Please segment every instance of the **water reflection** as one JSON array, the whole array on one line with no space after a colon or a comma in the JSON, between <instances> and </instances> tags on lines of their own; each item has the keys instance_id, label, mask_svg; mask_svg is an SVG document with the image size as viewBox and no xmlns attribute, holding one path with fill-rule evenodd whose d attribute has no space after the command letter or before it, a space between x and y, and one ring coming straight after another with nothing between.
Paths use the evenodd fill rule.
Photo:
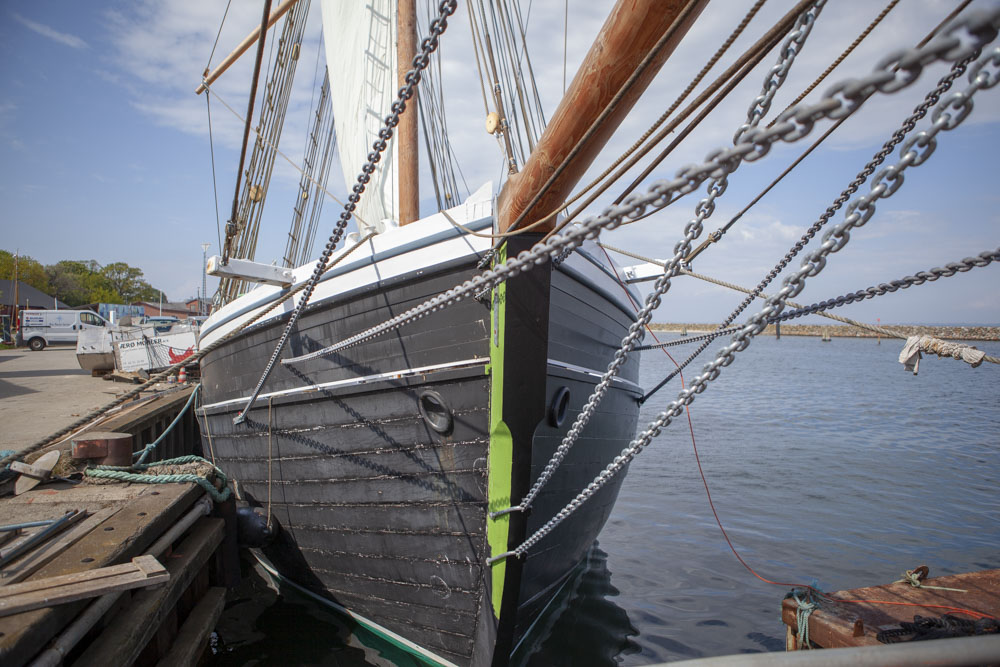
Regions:
<instances>
[{"instance_id":1,"label":"water reflection","mask_svg":"<svg viewBox=\"0 0 1000 667\"><path fill-rule=\"evenodd\" d=\"M547 666L552 665L618 665L620 656L638 652L640 647L631 639L639 634L626 612L612 600L620 593L611 583L611 574L607 565L607 553L595 542L584 559L573 572L567 582L536 621L521 644L515 648L511 663L517 665Z\"/></svg>"},{"instance_id":2,"label":"water reflection","mask_svg":"<svg viewBox=\"0 0 1000 667\"><path fill-rule=\"evenodd\" d=\"M278 589L265 571L246 561L244 577L239 588L230 592L225 609L213 636L212 655L204 664L219 667L283 664L306 665L334 664L350 667L417 665L421 663L321 604L292 590ZM516 648L510 664L536 666L567 665L618 665L622 656L639 652L639 647L632 638L639 634L625 611L613 601L620 594L612 584L605 551L595 542L563 586L533 623L524 640Z\"/></svg>"}]
</instances>

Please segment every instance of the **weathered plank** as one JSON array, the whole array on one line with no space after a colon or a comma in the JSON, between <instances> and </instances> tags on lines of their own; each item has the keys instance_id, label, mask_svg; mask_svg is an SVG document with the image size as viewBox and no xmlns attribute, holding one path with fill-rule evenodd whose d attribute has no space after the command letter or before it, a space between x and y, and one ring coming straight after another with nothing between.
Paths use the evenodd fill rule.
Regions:
<instances>
[{"instance_id":1,"label":"weathered plank","mask_svg":"<svg viewBox=\"0 0 1000 667\"><path fill-rule=\"evenodd\" d=\"M207 645L208 637L213 630L224 608L226 588L212 587L206 593L187 617L174 640L172 648L158 663L158 667L180 667L198 664L199 660Z\"/></svg>"},{"instance_id":2,"label":"weathered plank","mask_svg":"<svg viewBox=\"0 0 1000 667\"><path fill-rule=\"evenodd\" d=\"M53 559L117 512L121 508L111 507L100 510L88 517L78 525L72 527L63 535L59 539L42 544L23 557L17 560L0 571L0 586L16 583L21 581Z\"/></svg>"},{"instance_id":3,"label":"weathered plank","mask_svg":"<svg viewBox=\"0 0 1000 667\"><path fill-rule=\"evenodd\" d=\"M165 568L150 554L135 558L129 563L26 582L8 585L0 589L0 617L31 610L99 596L108 593L164 583L170 578Z\"/></svg>"},{"instance_id":4,"label":"weathered plank","mask_svg":"<svg viewBox=\"0 0 1000 667\"><path fill-rule=\"evenodd\" d=\"M224 529L224 520L205 517L195 523L188 536L173 552L166 566L171 578L167 585L154 590L139 591L119 613L124 618L128 619L127 623L112 624L94 641L74 664L84 666L129 665L136 659L146 645L155 635L161 623L222 541Z\"/></svg>"},{"instance_id":5,"label":"weathered plank","mask_svg":"<svg viewBox=\"0 0 1000 667\"><path fill-rule=\"evenodd\" d=\"M919 589L907 583L896 583L836 592L831 594L834 598L869 602L821 602L819 607L808 616L810 642L824 648L881 645L875 637L880 630L898 627L900 621L912 622L914 615L933 618L949 613L956 613L953 608L968 609L996 617L1000 615L1000 569L996 569L927 579ZM782 605L782 620L794 634L798 633L796 617L797 603L792 599L785 599ZM965 592L931 589L930 585L958 589Z\"/></svg>"},{"instance_id":6,"label":"weathered plank","mask_svg":"<svg viewBox=\"0 0 1000 667\"><path fill-rule=\"evenodd\" d=\"M68 501L74 507L93 507L120 506L121 510L31 575L38 578L61 575L105 566L128 560L141 554L203 494L201 488L193 484L173 484L160 486L115 485L81 488L85 485L58 490L36 489L21 497L4 499L4 511L17 506L17 516L47 518L55 508L65 508ZM0 618L0 664L24 665L75 616L87 603L79 601L54 607L39 609ZM85 502L87 496L103 499L92 504Z\"/></svg>"}]
</instances>

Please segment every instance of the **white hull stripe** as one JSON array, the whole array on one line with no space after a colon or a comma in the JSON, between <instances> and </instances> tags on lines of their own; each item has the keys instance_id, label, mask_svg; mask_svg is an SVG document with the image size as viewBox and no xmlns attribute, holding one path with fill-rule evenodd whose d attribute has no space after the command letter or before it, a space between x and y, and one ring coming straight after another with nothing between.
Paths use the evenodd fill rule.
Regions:
<instances>
[{"instance_id":1,"label":"white hull stripe","mask_svg":"<svg viewBox=\"0 0 1000 667\"><path fill-rule=\"evenodd\" d=\"M333 381L325 383L308 385L296 388L261 394L254 405L274 398L285 397L337 388L363 385L382 381L399 379L429 374L442 371L467 368L486 364L490 361L486 357L463 360L428 366L397 370L355 378ZM555 360L549 359L547 365L587 376L596 382L604 375L598 371ZM244 404L248 397L242 397L201 406L201 410L208 410ZM638 384L615 376L614 382L639 393L643 391Z\"/></svg>"},{"instance_id":2,"label":"white hull stripe","mask_svg":"<svg viewBox=\"0 0 1000 667\"><path fill-rule=\"evenodd\" d=\"M327 271L319 281L323 283L368 267L375 267L388 260L430 249L434 256L434 261L429 264L414 261L412 268L429 269L441 261L441 249L433 247L459 238L468 245L455 256L481 256L489 247L488 243L466 234L461 230L452 227L416 240L373 252L374 245L371 240L367 245L369 254L364 255L362 249L358 249L359 256ZM238 299L224 309L230 312L220 313L221 319L210 322L202 331L202 338L225 334L237 324L240 317L252 315L256 311L268 306L291 289L263 289L259 288ZM486 217L465 223L467 227L477 231L492 227L492 217ZM302 275L293 288L305 282L310 276L309 268L313 265L307 264L294 270ZM335 288L321 298L314 299L313 303L336 296L341 291ZM365 284L377 285L382 278L377 271ZM271 315L267 320L284 315L283 310ZM479 250L470 241L485 246Z\"/></svg>"},{"instance_id":3,"label":"white hull stripe","mask_svg":"<svg viewBox=\"0 0 1000 667\"><path fill-rule=\"evenodd\" d=\"M441 371L473 367L479 365L484 366L489 363L489 359L485 357L444 363L435 365L397 370L360 377L315 384L284 390L260 394L255 404L259 404L273 398L292 396L306 393L319 392L330 389L362 385L382 381L399 379L428 374ZM206 410L235 405L242 405L248 400L248 396L202 406L201 410Z\"/></svg>"},{"instance_id":4,"label":"white hull stripe","mask_svg":"<svg viewBox=\"0 0 1000 667\"><path fill-rule=\"evenodd\" d=\"M589 377L596 381L600 381L605 373L557 360L549 359L548 364L554 367L581 374ZM644 393L641 387L638 384L615 375L613 382L624 386L638 393Z\"/></svg>"}]
</instances>

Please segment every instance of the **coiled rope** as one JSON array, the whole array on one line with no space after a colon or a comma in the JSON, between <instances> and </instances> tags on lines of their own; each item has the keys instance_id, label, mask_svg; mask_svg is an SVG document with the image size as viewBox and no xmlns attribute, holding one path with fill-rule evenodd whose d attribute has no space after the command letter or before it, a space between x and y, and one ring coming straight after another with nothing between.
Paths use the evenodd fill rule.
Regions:
<instances>
[{"instance_id":1,"label":"coiled rope","mask_svg":"<svg viewBox=\"0 0 1000 667\"><path fill-rule=\"evenodd\" d=\"M132 483L157 484L180 483L195 483L202 487L215 502L224 502L231 496L231 490L228 485L228 478L221 469L202 457L195 455L188 455L148 464L137 463L130 466L108 466L102 465L88 468L83 472L86 477ZM149 474L143 471L162 467L182 465L194 463L210 466L222 488L221 492L207 477L192 473Z\"/></svg>"}]
</instances>

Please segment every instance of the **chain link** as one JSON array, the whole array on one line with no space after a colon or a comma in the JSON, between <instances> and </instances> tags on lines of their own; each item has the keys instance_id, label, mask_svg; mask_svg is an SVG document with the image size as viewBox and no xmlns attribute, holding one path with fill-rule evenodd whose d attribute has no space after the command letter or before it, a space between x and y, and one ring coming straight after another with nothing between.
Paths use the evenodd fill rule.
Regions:
<instances>
[{"instance_id":1,"label":"chain link","mask_svg":"<svg viewBox=\"0 0 1000 667\"><path fill-rule=\"evenodd\" d=\"M749 110L747 122L739 127L733 138L733 144L739 143L746 132L755 127L770 109L775 94L785 80L797 55L802 50L816 20L826 3L826 0L817 0L811 7L799 16L792 32L788 34L779 51L779 60L768 73L760 94L754 99Z\"/></svg>"},{"instance_id":2,"label":"chain link","mask_svg":"<svg viewBox=\"0 0 1000 667\"><path fill-rule=\"evenodd\" d=\"M550 479L589 422L633 348L642 338L655 310L659 307L663 295L670 289L671 281L681 268L682 260L688 256L693 242L703 231L705 221L714 213L717 199L724 194L728 186L728 172L711 179L707 189L708 195L695 206L695 217L685 226L685 237L675 248L675 253L684 252L665 265L664 272L656 282L653 291L649 294L615 355L581 411L535 482L518 505L492 513L494 517L513 511L526 511L543 487ZM747 120L737 131L733 139L734 145L739 145L751 130L755 129L770 106L776 91L784 81L826 0L818 0L797 18L794 31L788 35L781 49L778 62L767 74L760 94L753 100L747 113ZM556 259L560 262L570 251L566 251Z\"/></svg>"},{"instance_id":3,"label":"chain link","mask_svg":"<svg viewBox=\"0 0 1000 667\"><path fill-rule=\"evenodd\" d=\"M326 348L304 356L282 360L282 364L292 364L337 352L363 343L422 318L431 313L449 306L485 288L493 288L506 280L558 256L565 249L579 247L585 240L597 238L602 230L612 230L624 223L665 207L674 195L686 195L696 190L711 177L731 173L744 161L753 162L765 156L773 144L779 141L791 143L808 135L814 123L823 118L836 118L839 110L851 103L856 108L860 101L849 102L835 96L825 97L815 104L800 104L782 113L772 128L751 130L739 146L714 150L703 163L682 168L674 179L655 181L646 193L635 193L621 203L610 206L601 213L548 238L507 261L423 302L399 315ZM995 38L1000 22L1000 8L969 12L945 29L940 36L920 47L896 51L894 59L907 58L907 63L917 75L928 65L939 60L950 62L955 58L964 59L981 46ZM858 81L866 85L867 96L889 91L894 78L886 75L894 65L893 60ZM673 260L679 264L687 254L675 253ZM904 82L904 87L912 84L915 78ZM892 92L902 88L893 84Z\"/></svg>"},{"instance_id":4,"label":"chain link","mask_svg":"<svg viewBox=\"0 0 1000 667\"><path fill-rule=\"evenodd\" d=\"M740 315L787 266L818 232L865 182L914 128L917 124L951 87L955 81L964 74L969 63L980 55L977 48L971 55L953 64L951 71L939 81L937 86L926 95L924 100L902 124L845 189L761 281L725 320L719 327L720 330L727 327ZM708 347L710 339L692 353L673 371L642 398L643 403L668 382L679 374ZM721 230L717 230L714 234L721 238Z\"/></svg>"},{"instance_id":5,"label":"chain link","mask_svg":"<svg viewBox=\"0 0 1000 667\"><path fill-rule=\"evenodd\" d=\"M937 267L895 280L805 306L768 318L769 325L794 319L812 314L823 313L835 308L916 286L969 271L973 268L985 267L995 261L1000 261L1000 248L993 250L985 251L974 257L968 257L960 261L948 263L943 267ZM697 336L657 344L635 347L636 351L654 350L702 341L710 341L721 336L735 333L741 330L741 326L718 330ZM882 334L898 338L907 338L882 327L863 325L863 328L875 330ZM857 327L863 323L854 323Z\"/></svg>"},{"instance_id":6,"label":"chain link","mask_svg":"<svg viewBox=\"0 0 1000 667\"><path fill-rule=\"evenodd\" d=\"M422 40L420 52L412 60L413 67L405 76L405 85L400 88L397 94L397 101L392 104L391 110L378 134L378 140L374 142L350 195L337 223L319 259L299 301L293 310L285 328L265 368L245 406L234 419L234 424L241 423L256 399L286 344L291 332L308 303L315 288L326 269L327 262L341 239L360 199L393 135L401 114L405 111L407 100L411 99L421 79L421 72L428 66L431 53L438 47L440 37L447 28L447 20L456 10L458 0L442 0L438 6L438 17L430 23L430 36Z\"/></svg>"},{"instance_id":7,"label":"chain link","mask_svg":"<svg viewBox=\"0 0 1000 667\"><path fill-rule=\"evenodd\" d=\"M654 421L615 458L588 486L553 517L515 549L487 560L491 563L510 556L522 556L617 474L656 437L714 380L735 360L735 355L748 347L755 336L765 329L770 318L780 315L787 300L801 293L808 278L818 275L825 266L829 255L842 249L850 241L850 231L867 223L875 212L877 200L889 197L899 190L906 169L923 163L934 151L938 133L956 128L969 115L974 95L980 90L993 87L1000 78L997 71L985 71L986 65L1000 70L1000 48L994 48L978 61L966 90L951 94L938 105L931 127L919 133L902 147L899 162L879 172L867 193L853 200L847 209L844 221L826 232L819 247L804 259L799 269L785 279L782 289L768 300L764 308L749 319L728 345L720 350L714 360L704 366L702 371ZM946 35L927 44L939 57L964 59L970 52L953 33L954 23ZM866 91L868 96L884 86L894 92L900 79L885 77L883 68L866 79L856 80L857 90ZM919 48L898 55L900 67L928 64ZM754 150L748 154L766 154L772 143L761 143L760 138L768 135L768 129L747 136ZM819 108L836 114L845 107L821 102L813 107L793 111L793 115ZM996 27L991 30L973 33L976 38L996 38ZM909 86L918 77L911 70L903 80ZM882 60L882 67L894 64L894 59ZM787 125L780 120L772 129Z\"/></svg>"}]
</instances>

